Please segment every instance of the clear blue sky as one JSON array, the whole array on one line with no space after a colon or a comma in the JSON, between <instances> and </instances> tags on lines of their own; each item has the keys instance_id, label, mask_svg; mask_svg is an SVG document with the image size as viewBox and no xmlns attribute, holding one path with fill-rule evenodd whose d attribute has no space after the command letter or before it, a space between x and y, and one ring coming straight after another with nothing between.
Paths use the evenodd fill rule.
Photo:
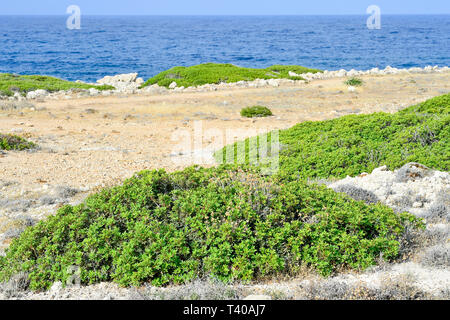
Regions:
<instances>
[{"instance_id":1,"label":"clear blue sky","mask_svg":"<svg viewBox=\"0 0 450 320\"><path fill-rule=\"evenodd\" d=\"M267 15L292 14L296 15L309 14L324 14L329 15L352 14L366 14L366 9L370 4L378 5L381 9L382 14L450 14L450 0L323 0L188 0L58 0L2 0L0 6L0 15L21 14L56 14L65 15L66 8L73 3L81 8L82 14L127 15L139 14L148 15Z\"/></svg>"}]
</instances>

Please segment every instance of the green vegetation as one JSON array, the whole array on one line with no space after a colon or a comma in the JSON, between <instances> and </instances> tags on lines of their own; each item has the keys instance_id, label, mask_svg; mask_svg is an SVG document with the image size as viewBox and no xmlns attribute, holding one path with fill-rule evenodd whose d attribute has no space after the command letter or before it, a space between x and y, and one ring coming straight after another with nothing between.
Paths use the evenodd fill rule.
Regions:
<instances>
[{"instance_id":1,"label":"green vegetation","mask_svg":"<svg viewBox=\"0 0 450 320\"><path fill-rule=\"evenodd\" d=\"M241 81L251 81L257 79L278 79L282 78L296 80L304 80L300 77L293 77L289 76L289 71L299 74L311 72L312 73L322 72L316 69L310 69L299 66L289 66L277 65L264 69L243 68L229 64L222 64L208 63L187 67L175 67L163 72L148 80L142 87L154 84L167 87L173 82L176 82L179 87L184 86L184 87L197 86L208 84L218 84L222 82L231 83Z\"/></svg>"},{"instance_id":2,"label":"green vegetation","mask_svg":"<svg viewBox=\"0 0 450 320\"><path fill-rule=\"evenodd\" d=\"M427 101L418 105L410 107L395 114L378 113L367 115L351 115L331 120L314 122L308 121L295 126L279 133L281 148L279 177L296 179L301 178L343 178L348 175L354 176L364 172L370 172L374 169L386 164L390 170L400 167L409 162L417 162L439 170L448 171L450 166L450 93ZM242 163L249 161L249 146L253 145L248 138L245 142L246 152L241 158L234 157ZM226 148L217 153L216 157L222 156L226 160ZM237 155L237 142L233 148ZM267 138L270 142L270 133Z\"/></svg>"},{"instance_id":3,"label":"green vegetation","mask_svg":"<svg viewBox=\"0 0 450 320\"><path fill-rule=\"evenodd\" d=\"M13 96L15 91L25 95L27 92L42 89L51 92L62 90L77 89L86 89L95 88L99 90L106 90L115 89L111 86L103 85L104 86L99 86L77 83L47 76L33 75L22 75L4 74L0 74L0 95L9 96Z\"/></svg>"},{"instance_id":4,"label":"green vegetation","mask_svg":"<svg viewBox=\"0 0 450 320\"><path fill-rule=\"evenodd\" d=\"M274 184L270 178L261 176L256 168L233 168L221 166L213 169L192 168L169 174L163 170L140 172L120 186L105 190L88 198L82 205L62 207L56 215L29 228L17 239L13 240L5 257L0 258L0 282L20 272L28 272L31 289L46 289L56 280L65 282L72 275L71 266L79 266L83 285L112 280L124 286L141 284L149 281L156 286L182 283L204 276L211 276L225 282L236 280L248 281L280 275L294 275L303 266L313 267L324 276L343 268L362 269L375 264L381 254L387 261L396 258L399 252L399 239L406 224L422 225L417 219L406 213L397 215L388 207L381 205L369 206L326 188L301 181Z\"/></svg>"},{"instance_id":5,"label":"green vegetation","mask_svg":"<svg viewBox=\"0 0 450 320\"><path fill-rule=\"evenodd\" d=\"M36 147L35 143L30 142L23 138L15 135L7 134L0 134L0 150L21 150L30 149Z\"/></svg>"},{"instance_id":6,"label":"green vegetation","mask_svg":"<svg viewBox=\"0 0 450 320\"><path fill-rule=\"evenodd\" d=\"M249 118L258 117L263 117L272 116L273 114L269 108L262 106L253 106L251 107L243 108L240 113L242 115L241 116Z\"/></svg>"},{"instance_id":7,"label":"green vegetation","mask_svg":"<svg viewBox=\"0 0 450 320\"><path fill-rule=\"evenodd\" d=\"M361 86L363 85L363 81L361 79L354 77L351 78L346 81L345 82L346 85L351 86Z\"/></svg>"},{"instance_id":8,"label":"green vegetation","mask_svg":"<svg viewBox=\"0 0 450 320\"><path fill-rule=\"evenodd\" d=\"M400 245L407 229L424 228L422 221L407 213L398 214L382 204L366 204L322 186L308 183L307 178L355 175L385 164L393 169L413 160L434 168L448 171L450 158L449 143L450 95L444 95L393 114L378 113L370 115L349 116L327 121L302 123L280 133L282 147L279 174L272 176L264 176L258 167L221 166L207 169L194 167L168 174L164 170L140 172L120 185L92 195L80 205L62 207L57 214L26 229L19 238L13 240L4 257L0 257L0 281L8 280L16 274L28 274L31 288L36 290L49 288L54 281L66 282L72 275L74 266L79 267L83 285L112 280L124 286L149 282L158 286L181 283L208 276L227 282L260 280L272 277L296 275L303 267L311 268L325 276L346 269L362 270L377 263L382 256L387 262L397 259L402 249Z\"/></svg>"}]
</instances>

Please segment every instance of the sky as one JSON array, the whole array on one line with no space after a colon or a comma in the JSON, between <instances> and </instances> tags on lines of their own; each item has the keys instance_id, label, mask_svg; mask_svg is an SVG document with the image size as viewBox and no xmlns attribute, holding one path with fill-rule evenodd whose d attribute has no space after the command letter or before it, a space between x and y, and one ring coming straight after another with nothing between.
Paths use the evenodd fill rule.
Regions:
<instances>
[{"instance_id":1,"label":"sky","mask_svg":"<svg viewBox=\"0 0 450 320\"><path fill-rule=\"evenodd\" d=\"M382 14L450 14L450 0L322 0L68 0L18 0L10 1L2 0L0 6L0 15L27 15L31 14L40 15L65 15L68 5L79 5L82 14L91 15L282 15L286 14L299 15L319 15L366 14L366 10L369 5L376 5L380 7Z\"/></svg>"}]
</instances>

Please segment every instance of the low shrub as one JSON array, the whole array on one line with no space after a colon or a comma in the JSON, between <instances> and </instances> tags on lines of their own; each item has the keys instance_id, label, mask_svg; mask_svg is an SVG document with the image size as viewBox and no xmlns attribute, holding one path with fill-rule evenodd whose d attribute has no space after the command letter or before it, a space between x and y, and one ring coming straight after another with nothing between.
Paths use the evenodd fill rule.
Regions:
<instances>
[{"instance_id":1,"label":"low shrub","mask_svg":"<svg viewBox=\"0 0 450 320\"><path fill-rule=\"evenodd\" d=\"M146 286L139 290L135 290L132 294L132 300L167 300L171 301L178 300L240 300L244 298L242 290L231 285L227 285L222 282L212 279L200 280L202 279L195 279L194 281L178 286L170 288L165 288Z\"/></svg>"},{"instance_id":2,"label":"low shrub","mask_svg":"<svg viewBox=\"0 0 450 320\"><path fill-rule=\"evenodd\" d=\"M442 267L450 267L450 245L446 243L442 244L438 244L432 247L426 249L419 257L420 263L425 266Z\"/></svg>"},{"instance_id":3,"label":"low shrub","mask_svg":"<svg viewBox=\"0 0 450 320\"><path fill-rule=\"evenodd\" d=\"M337 192L344 193L348 195L353 199L359 201L363 201L368 204L372 203L376 203L380 201L379 200L377 196L372 192L358 187L350 184L343 184L345 185L340 185L333 189Z\"/></svg>"},{"instance_id":4,"label":"low shrub","mask_svg":"<svg viewBox=\"0 0 450 320\"><path fill-rule=\"evenodd\" d=\"M289 71L299 74L311 72L312 73L322 72L316 69L311 69L300 66L277 65L262 69L245 68L236 66L231 64L225 64L207 63L188 67L175 67L161 73L148 80L142 87L155 84L162 86L169 87L172 82L176 82L179 87L183 86L185 87L198 86L206 84L232 83L240 81L250 81L258 79L280 79L282 78L294 80L304 80L300 76L289 76Z\"/></svg>"},{"instance_id":5,"label":"low shrub","mask_svg":"<svg viewBox=\"0 0 450 320\"><path fill-rule=\"evenodd\" d=\"M312 300L421 300L442 299L444 294L433 295L423 290L417 283L413 277L402 274L394 277L381 276L380 286L375 286L363 281L354 283L347 281L333 278L319 281L311 281L303 290L301 298Z\"/></svg>"},{"instance_id":6,"label":"low shrub","mask_svg":"<svg viewBox=\"0 0 450 320\"><path fill-rule=\"evenodd\" d=\"M345 84L349 86L361 86L363 85L363 81L361 79L354 77L351 78L345 81Z\"/></svg>"},{"instance_id":7,"label":"low shrub","mask_svg":"<svg viewBox=\"0 0 450 320\"><path fill-rule=\"evenodd\" d=\"M406 224L422 227L421 221L406 213L397 214L387 207L380 204L369 206L319 185L308 185L306 181L294 181L275 184L270 177L261 176L256 168L235 168L222 166L207 169L193 167L176 173L167 173L163 170L140 172L120 186L104 190L91 196L82 204L75 206L64 206L53 216L25 230L18 239L13 240L4 257L0 258L0 281L5 281L18 272L28 272L31 289L47 289L55 281L67 282L75 265L80 268L81 283L90 284L112 280L124 286L137 285L148 282L156 286L185 283L198 278L215 278L224 282L237 281L247 282L282 275L293 275L305 266L327 276L341 269L363 269L376 264L381 254L389 262L399 255L399 239Z\"/></svg>"},{"instance_id":8,"label":"low shrub","mask_svg":"<svg viewBox=\"0 0 450 320\"><path fill-rule=\"evenodd\" d=\"M86 89L95 88L99 90L107 90L114 89L114 87L105 85L101 86L92 85L72 82L48 76L34 75L20 75L0 73L0 95L11 96L17 91L23 95L30 91L41 89L51 92L62 90L66 90L78 88L79 89Z\"/></svg>"},{"instance_id":9,"label":"low shrub","mask_svg":"<svg viewBox=\"0 0 450 320\"><path fill-rule=\"evenodd\" d=\"M37 146L32 142L30 142L23 138L16 135L8 134L0 134L0 150L23 150L35 148Z\"/></svg>"},{"instance_id":10,"label":"low shrub","mask_svg":"<svg viewBox=\"0 0 450 320\"><path fill-rule=\"evenodd\" d=\"M24 273L19 273L17 274L12 276L8 281L4 283L0 283L0 293L3 293L7 299L10 298L16 298L20 297L22 293L26 292L29 286L29 283L28 274Z\"/></svg>"},{"instance_id":11,"label":"low shrub","mask_svg":"<svg viewBox=\"0 0 450 320\"><path fill-rule=\"evenodd\" d=\"M263 117L272 116L273 114L269 108L262 106L253 106L251 107L243 108L240 113L242 115L241 116L249 118L258 117Z\"/></svg>"},{"instance_id":12,"label":"low shrub","mask_svg":"<svg viewBox=\"0 0 450 320\"><path fill-rule=\"evenodd\" d=\"M280 169L278 174L281 179L316 178L344 178L348 175L355 176L363 172L369 172L378 167L385 165L391 170L399 168L410 162L417 162L434 169L448 171L450 167L450 133L448 129L450 125L450 93L429 100L416 106L413 106L394 114L378 113L366 115L350 115L326 121L309 121L298 124L291 128L279 132L279 138L282 148L280 154ZM249 162L249 154L255 153L255 149L250 150L250 146L254 146L248 138L245 142L245 154L238 154L238 143L234 143L234 158L237 163ZM227 147L216 153L216 160L227 161ZM271 140L269 132L266 139Z\"/></svg>"}]
</instances>

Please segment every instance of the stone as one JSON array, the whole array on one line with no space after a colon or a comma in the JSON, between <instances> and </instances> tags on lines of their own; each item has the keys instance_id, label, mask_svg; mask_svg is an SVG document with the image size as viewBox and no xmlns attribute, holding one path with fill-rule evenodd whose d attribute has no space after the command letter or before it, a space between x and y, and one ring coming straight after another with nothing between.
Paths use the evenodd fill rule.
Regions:
<instances>
[{"instance_id":1,"label":"stone","mask_svg":"<svg viewBox=\"0 0 450 320\"><path fill-rule=\"evenodd\" d=\"M48 92L45 90L39 89L37 90L28 92L27 95L27 99L36 99L42 97L44 97L48 95Z\"/></svg>"},{"instance_id":2,"label":"stone","mask_svg":"<svg viewBox=\"0 0 450 320\"><path fill-rule=\"evenodd\" d=\"M404 166L397 170L396 175L396 180L399 182L403 182L412 181L423 178L424 177L430 172L429 168L421 164L412 162L412 163L405 164Z\"/></svg>"},{"instance_id":3,"label":"stone","mask_svg":"<svg viewBox=\"0 0 450 320\"><path fill-rule=\"evenodd\" d=\"M138 73L132 73L128 74L121 74L113 76L105 76L104 78L97 80L98 85L99 84L108 85L113 85L114 83L121 82L128 83L135 82L135 81L137 77Z\"/></svg>"},{"instance_id":4,"label":"stone","mask_svg":"<svg viewBox=\"0 0 450 320\"><path fill-rule=\"evenodd\" d=\"M173 82L169 85L169 89L175 89L177 87L177 83L175 82Z\"/></svg>"},{"instance_id":5,"label":"stone","mask_svg":"<svg viewBox=\"0 0 450 320\"><path fill-rule=\"evenodd\" d=\"M269 85L273 87L277 87L281 84L280 83L278 79L269 79L268 82Z\"/></svg>"},{"instance_id":6,"label":"stone","mask_svg":"<svg viewBox=\"0 0 450 320\"><path fill-rule=\"evenodd\" d=\"M414 202L413 204L413 208L422 208L423 207L423 203L421 202Z\"/></svg>"},{"instance_id":7,"label":"stone","mask_svg":"<svg viewBox=\"0 0 450 320\"><path fill-rule=\"evenodd\" d=\"M53 284L50 289L50 294L54 295L57 294L63 289L62 282L59 281L54 283Z\"/></svg>"},{"instance_id":8,"label":"stone","mask_svg":"<svg viewBox=\"0 0 450 320\"><path fill-rule=\"evenodd\" d=\"M94 88L90 88L89 90L89 94L92 96L98 95L100 92L99 90Z\"/></svg>"}]
</instances>

